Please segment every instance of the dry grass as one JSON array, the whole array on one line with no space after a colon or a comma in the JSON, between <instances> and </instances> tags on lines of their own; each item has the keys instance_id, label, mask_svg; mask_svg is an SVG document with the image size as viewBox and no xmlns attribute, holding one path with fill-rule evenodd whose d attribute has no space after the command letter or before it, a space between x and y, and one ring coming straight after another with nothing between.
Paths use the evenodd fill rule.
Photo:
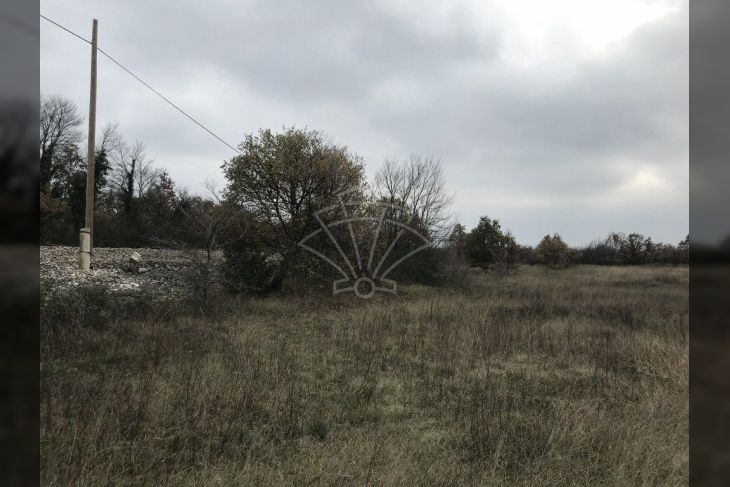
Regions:
<instances>
[{"instance_id":1,"label":"dry grass","mask_svg":"<svg viewBox=\"0 0 730 487\"><path fill-rule=\"evenodd\" d=\"M354 298L275 297L227 302L225 312L212 316L166 318L164 313L141 319L110 320L102 327L78 326L44 330L42 342L41 429L42 483L49 485L547 485L680 485L688 482L688 268L615 268L579 267L564 271L523 268L519 274L499 279L475 273L467 290L408 287L398 296L359 301Z\"/></svg>"}]
</instances>

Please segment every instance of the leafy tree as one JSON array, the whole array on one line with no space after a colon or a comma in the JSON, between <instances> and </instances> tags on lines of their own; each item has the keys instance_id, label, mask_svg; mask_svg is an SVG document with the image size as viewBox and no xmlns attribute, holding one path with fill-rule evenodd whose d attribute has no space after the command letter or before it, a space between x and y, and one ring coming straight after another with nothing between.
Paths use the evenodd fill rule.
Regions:
<instances>
[{"instance_id":1,"label":"leafy tree","mask_svg":"<svg viewBox=\"0 0 730 487\"><path fill-rule=\"evenodd\" d=\"M685 239L679 242L678 247L679 259L680 263L689 263L690 243L690 236L691 235L687 234Z\"/></svg>"},{"instance_id":2,"label":"leafy tree","mask_svg":"<svg viewBox=\"0 0 730 487\"><path fill-rule=\"evenodd\" d=\"M691 235L687 234L686 238L683 240L679 242L679 247L682 248L686 248L688 249L690 245L690 236Z\"/></svg>"},{"instance_id":3,"label":"leafy tree","mask_svg":"<svg viewBox=\"0 0 730 487\"><path fill-rule=\"evenodd\" d=\"M466 236L466 254L471 265L484 269L493 268L507 272L516 267L517 261L518 248L514 238L509 232L503 233L499 221L483 216L476 227Z\"/></svg>"},{"instance_id":4,"label":"leafy tree","mask_svg":"<svg viewBox=\"0 0 730 487\"><path fill-rule=\"evenodd\" d=\"M50 188L50 196L66 202L69 206L72 223L75 229L83 227L86 202L86 189L87 177L86 162L79 152L78 147L74 145L69 145L64 147L54 155L55 172ZM98 196L106 184L106 176L109 170L109 162L104 151L100 150L95 153L94 199L97 200Z\"/></svg>"},{"instance_id":5,"label":"leafy tree","mask_svg":"<svg viewBox=\"0 0 730 487\"><path fill-rule=\"evenodd\" d=\"M656 261L657 253L657 244L654 243L651 237L647 237L643 243L643 251L644 255L643 260L644 263L651 263Z\"/></svg>"},{"instance_id":6,"label":"leafy tree","mask_svg":"<svg viewBox=\"0 0 730 487\"><path fill-rule=\"evenodd\" d=\"M639 264L643 261L645 254L644 255L645 247L645 238L643 235L636 233L631 233L622 241L622 252L624 255L624 261L631 264Z\"/></svg>"},{"instance_id":7,"label":"leafy tree","mask_svg":"<svg viewBox=\"0 0 730 487\"><path fill-rule=\"evenodd\" d=\"M224 163L223 172L229 183L224 196L228 202L235 204L251 215L258 235L256 239L270 254L266 262L276 262L269 276L254 285L268 289L280 289L300 250L296 243L317 228L315 212L335 202L338 194L347 190L363 189L363 166L360 158L350 153L346 147L327 143L321 133L311 130L290 128L281 133L274 133L269 130L261 130L257 135L249 134L239 146L241 154ZM235 259L232 251L227 256Z\"/></svg>"},{"instance_id":8,"label":"leafy tree","mask_svg":"<svg viewBox=\"0 0 730 487\"><path fill-rule=\"evenodd\" d=\"M568 246L562 239L558 233L551 235L545 235L536 248L536 253L537 261L552 267L567 267L570 263L570 250Z\"/></svg>"},{"instance_id":9,"label":"leafy tree","mask_svg":"<svg viewBox=\"0 0 730 487\"><path fill-rule=\"evenodd\" d=\"M68 200L72 195L77 177L77 173L82 172L86 174L84 165L85 163L80 154L77 146L73 145L68 145L56 151L53 157L54 163L54 175L47 192L53 197L64 200Z\"/></svg>"},{"instance_id":10,"label":"leafy tree","mask_svg":"<svg viewBox=\"0 0 730 487\"><path fill-rule=\"evenodd\" d=\"M54 198L44 192L40 192L39 216L40 230L40 240L42 244L51 244L61 242L66 243L72 236L72 229L68 226L71 220L70 215L69 205L65 202L57 198Z\"/></svg>"},{"instance_id":11,"label":"leafy tree","mask_svg":"<svg viewBox=\"0 0 730 487\"><path fill-rule=\"evenodd\" d=\"M161 171L143 195L134 198L136 225L139 232L147 238L164 240L177 234L177 227L181 222L175 219L176 196L174 183L166 171ZM189 227L189 223L184 224Z\"/></svg>"},{"instance_id":12,"label":"leafy tree","mask_svg":"<svg viewBox=\"0 0 730 487\"><path fill-rule=\"evenodd\" d=\"M453 251L456 256L460 257L464 257L466 252L466 248L467 236L466 228L460 223L456 223L453 227L449 235L448 240L448 245Z\"/></svg>"}]
</instances>

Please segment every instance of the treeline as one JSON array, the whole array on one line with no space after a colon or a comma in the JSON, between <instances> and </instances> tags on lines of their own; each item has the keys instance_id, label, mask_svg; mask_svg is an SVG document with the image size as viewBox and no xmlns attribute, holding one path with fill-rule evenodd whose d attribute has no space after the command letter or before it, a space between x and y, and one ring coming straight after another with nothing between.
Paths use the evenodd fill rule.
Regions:
<instances>
[{"instance_id":1,"label":"treeline","mask_svg":"<svg viewBox=\"0 0 730 487\"><path fill-rule=\"evenodd\" d=\"M482 217L476 227L469 232L459 222L454 226L445 247L454 257L462 259L470 266L507 273L515 270L519 264L541 264L556 268L562 268L577 264L616 265L661 264L687 264L689 260L689 235L676 245L655 242L650 238L637 233L626 234L620 233L611 233L605 239L595 241L586 246L577 248L570 247L559 234L546 235L536 247L524 246L517 243L511 233L503 231L498 220Z\"/></svg>"},{"instance_id":2,"label":"treeline","mask_svg":"<svg viewBox=\"0 0 730 487\"><path fill-rule=\"evenodd\" d=\"M95 145L94 163L95 167L94 198L95 202L94 243L98 246L135 247L157 245L166 240L181 240L193 243L200 239L186 227L186 212L194 211L197 206L211 206L211 202L178 190L167 172L156 167L148 156L143 142L128 143L121 135L117 125L111 124L104 127ZM40 108L40 240L42 244L78 245L78 230L84 226L87 170L86 141L83 134L83 119L73 102L59 96L42 96Z\"/></svg>"},{"instance_id":3,"label":"treeline","mask_svg":"<svg viewBox=\"0 0 730 487\"><path fill-rule=\"evenodd\" d=\"M655 242L650 238L637 233L626 234L621 233L612 233L604 240L595 242L579 250L577 255L579 263L590 264L608 265L662 264L689 264L689 253L690 239L689 235L676 245Z\"/></svg>"},{"instance_id":4,"label":"treeline","mask_svg":"<svg viewBox=\"0 0 730 487\"><path fill-rule=\"evenodd\" d=\"M537 247L522 246L497 220L485 216L469 231L449 214L452 197L446 192L443 168L437 159L416 155L405 161L387 161L369 184L365 179L363 161L346 147L330 144L320 132L290 128L278 133L265 130L247 136L239 146L240 154L222 164L227 187L220 193L211 188L207 199L178 190L167 173L155 167L142 142L126 143L115 125L108 125L95 145L95 217L94 240L96 246L168 246L203 249L207 257L200 268L208 270L213 252L222 251L226 259L225 272L228 285L237 289L264 291L278 289L292 276L313 280L331 280L334 261L345 282L363 274L384 277L400 280L414 280L431 283L443 282L464 267L476 267L500 273L514 272L520 264L541 264L558 268L580 263L606 265L687 263L690 237L676 245L658 244L643 235L614 233L583 248L570 248L558 234L545 236ZM76 245L84 217L86 166L80 114L72 103L58 96L42 97L40 134L41 238L43 243ZM306 252L301 242L314 232L317 237L307 242L322 255ZM337 221L326 231L321 231L323 218ZM413 252L413 256L398 265L388 266ZM331 215L321 214L324 208L335 209ZM434 244L424 248L423 240Z\"/></svg>"}]
</instances>

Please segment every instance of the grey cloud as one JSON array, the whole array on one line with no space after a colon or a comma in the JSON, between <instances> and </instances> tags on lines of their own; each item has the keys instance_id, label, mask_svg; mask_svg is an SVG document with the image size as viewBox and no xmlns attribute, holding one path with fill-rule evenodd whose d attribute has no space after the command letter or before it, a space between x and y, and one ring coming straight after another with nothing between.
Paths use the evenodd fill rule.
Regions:
<instances>
[{"instance_id":1,"label":"grey cloud","mask_svg":"<svg viewBox=\"0 0 730 487\"><path fill-rule=\"evenodd\" d=\"M384 110L373 114L381 124L402 135L405 145L441 154L450 168L456 188L480 186L484 192L509 187L528 197L532 194L578 195L607 191L627 181L625 171L615 163L622 160L653 163L672 175L685 166L688 141L687 130L686 26L679 17L649 26L629 39L612 54L589 62L572 78L553 85L541 79L512 79L491 75L488 68L484 78L435 80L426 106L395 115ZM677 215L677 228L686 227L686 201L678 200L668 213ZM538 236L516 228L517 233L534 241ZM584 227L569 232L570 238L579 235ZM686 187L686 177L676 182ZM626 227L640 227L640 223L629 223ZM502 69L496 64L491 71Z\"/></svg>"},{"instance_id":2,"label":"grey cloud","mask_svg":"<svg viewBox=\"0 0 730 487\"><path fill-rule=\"evenodd\" d=\"M587 58L561 79L537 71L521 72L505 64L499 55L505 27L496 14L482 16L490 20L477 25L468 9L456 9L435 27L422 24L417 16L390 7L387 3L349 2L149 2L141 12L125 3L103 4L77 1L60 7L45 1L40 6L75 27L86 23L89 10L101 19L101 44L164 92L180 94L195 115L235 143L257 127L303 124L322 130L364 156L371 174L385 156L406 156L413 151L441 156L457 198L456 210L468 225L474 225L480 213L499 217L525 242L534 243L551 224L573 242L584 242L611 231L642 231L672 242L687 233L687 203L679 190L675 199L628 211L618 204L615 212L598 209L559 213L552 207L530 212L507 201L495 212L459 200L459 194L506 192L517 202L519 198L564 201L584 202L586 195L608 193L626 183L631 163L652 165L680 189L688 185L682 178L688 149L687 122L687 11L668 16L641 28L602 55ZM107 113L121 113L119 124L147 142L152 156L185 185L195 186L203 173L220 175L219 165L231 152L117 72L108 79ZM63 63L53 63L41 85L45 91L69 94L81 105L86 104L84 90L73 84L78 74L65 71ZM62 55L57 48L42 43L41 59ZM209 70L221 81L221 89L205 73ZM200 158L199 171L190 158ZM59 36L45 29L41 35Z\"/></svg>"}]
</instances>

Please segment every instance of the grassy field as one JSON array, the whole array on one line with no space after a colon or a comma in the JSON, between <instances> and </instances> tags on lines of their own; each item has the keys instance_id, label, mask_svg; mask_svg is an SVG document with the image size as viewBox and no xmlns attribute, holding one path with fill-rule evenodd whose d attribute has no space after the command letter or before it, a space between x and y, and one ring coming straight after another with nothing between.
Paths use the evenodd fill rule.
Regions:
<instances>
[{"instance_id":1,"label":"grassy field","mask_svg":"<svg viewBox=\"0 0 730 487\"><path fill-rule=\"evenodd\" d=\"M179 313L173 303L154 304L143 317L121 317L124 313L58 309L52 299L45 305L41 347L41 480L44 485L579 485L682 485L688 482L688 275L687 267L578 267L562 271L523 267L518 274L502 278L486 274L465 275L463 289L406 286L399 295L362 300L352 297L282 296L228 300L214 313Z\"/></svg>"}]
</instances>

